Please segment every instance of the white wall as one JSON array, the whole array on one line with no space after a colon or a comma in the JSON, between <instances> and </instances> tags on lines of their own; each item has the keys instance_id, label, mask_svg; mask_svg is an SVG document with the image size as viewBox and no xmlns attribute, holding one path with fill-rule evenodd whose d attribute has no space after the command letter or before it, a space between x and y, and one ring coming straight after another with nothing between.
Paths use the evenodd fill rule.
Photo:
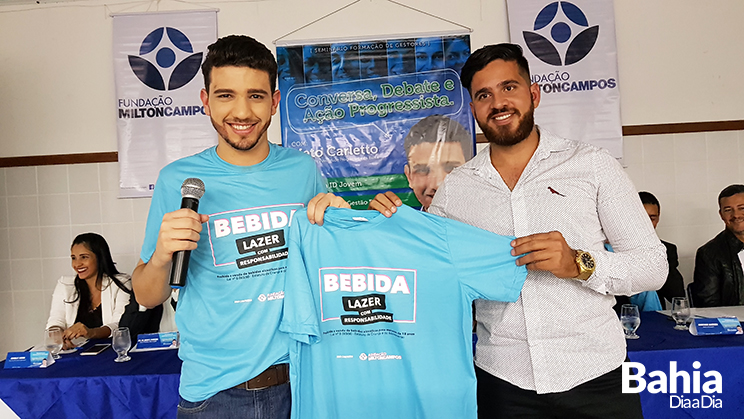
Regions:
<instances>
[{"instance_id":1,"label":"white wall","mask_svg":"<svg viewBox=\"0 0 744 419\"><path fill-rule=\"evenodd\" d=\"M248 33L268 45L276 39L351 2L347 0L282 0L186 3L166 0L158 2L118 2L107 5L101 0L87 0L24 6L0 6L0 55L3 59L0 71L0 151L1 157L116 151L115 110L111 48L112 22L109 13L183 9L218 8L218 34ZM623 125L732 120L744 120L744 84L739 82L744 66L740 43L744 36L744 3L740 0L719 0L711 4L690 0L617 0L615 4ZM457 28L457 26L417 13L383 0L364 0L290 37L295 39L405 33ZM490 43L508 41L505 0L404 0L404 4L473 28L471 40L474 48ZM271 129L271 139L279 141L278 123Z\"/></svg>"},{"instance_id":2,"label":"white wall","mask_svg":"<svg viewBox=\"0 0 744 419\"><path fill-rule=\"evenodd\" d=\"M680 270L686 283L691 282L696 249L723 230L724 225L718 214L717 196L724 187L734 183L744 183L744 131L656 135L629 137L624 137L624 162L626 170L638 190L650 191L659 199L661 206L660 221L657 228L657 234L663 240L677 244L680 258Z\"/></svg>"},{"instance_id":3,"label":"white wall","mask_svg":"<svg viewBox=\"0 0 744 419\"><path fill-rule=\"evenodd\" d=\"M744 119L744 86L741 82L744 66L741 43L744 38L744 0L728 0L705 2L689 0L615 0L616 28L623 125L736 120Z\"/></svg>"}]
</instances>

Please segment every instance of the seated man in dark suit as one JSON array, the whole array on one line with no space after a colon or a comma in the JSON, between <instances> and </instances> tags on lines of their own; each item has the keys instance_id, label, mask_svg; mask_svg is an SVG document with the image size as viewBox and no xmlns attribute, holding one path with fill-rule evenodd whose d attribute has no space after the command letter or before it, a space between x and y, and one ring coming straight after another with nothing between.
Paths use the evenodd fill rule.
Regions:
<instances>
[{"instance_id":1,"label":"seated man in dark suit","mask_svg":"<svg viewBox=\"0 0 744 419\"><path fill-rule=\"evenodd\" d=\"M697 250L695 262L694 279L691 289L694 305L700 307L730 306L744 305L744 275L742 271L742 258L744 258L744 185L737 184L726 187L718 196L719 214L724 223L726 229Z\"/></svg>"},{"instance_id":2,"label":"seated man in dark suit","mask_svg":"<svg viewBox=\"0 0 744 419\"><path fill-rule=\"evenodd\" d=\"M171 298L159 306L149 309L139 304L134 293L132 296L119 322L119 327L128 327L133 344L137 342L137 336L140 334L177 331L175 323L175 312L177 297L177 292L171 293Z\"/></svg>"},{"instance_id":3,"label":"seated man in dark suit","mask_svg":"<svg viewBox=\"0 0 744 419\"><path fill-rule=\"evenodd\" d=\"M669 265L669 271L666 282L658 291L656 291L661 301L667 300L671 307L671 302L674 297L685 297L684 282L683 278L678 269L679 264L677 248L674 244L661 240L662 244L666 247L667 257ZM639 196L643 205L651 220L655 230L660 218L660 204L657 198L652 194L648 192L639 192Z\"/></svg>"}]
</instances>

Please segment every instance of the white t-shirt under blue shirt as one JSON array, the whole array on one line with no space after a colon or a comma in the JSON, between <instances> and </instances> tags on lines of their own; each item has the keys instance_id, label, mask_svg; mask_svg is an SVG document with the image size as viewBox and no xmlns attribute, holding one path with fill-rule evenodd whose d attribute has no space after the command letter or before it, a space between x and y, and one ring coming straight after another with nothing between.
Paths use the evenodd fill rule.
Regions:
<instances>
[{"instance_id":1,"label":"white t-shirt under blue shirt","mask_svg":"<svg viewBox=\"0 0 744 419\"><path fill-rule=\"evenodd\" d=\"M472 323L471 302L478 297L510 302L517 299L527 274L525 267L518 267L510 254L512 238L496 235L462 223L402 207L389 219L377 212L328 208L323 226L310 225L303 211L298 211L290 230L289 251L294 257L289 260L284 311L280 329L296 340L290 350L293 419L374 418L476 418L476 381L473 368L471 328Z\"/></svg>"},{"instance_id":2,"label":"white t-shirt under blue shirt","mask_svg":"<svg viewBox=\"0 0 744 419\"><path fill-rule=\"evenodd\" d=\"M181 337L179 355L183 362L179 392L184 399L195 402L207 399L218 392L253 378L273 364L286 362L290 339L278 330L282 309L287 258L294 257L287 250L286 236L295 214L317 193L326 191L325 182L312 159L303 153L271 144L268 158L254 166L235 166L220 159L213 148L172 163L161 170L152 200L141 258L146 263L154 252L163 215L181 207L180 186L187 177L198 177L204 182L206 191L199 204L199 213L209 215L210 219L203 227L197 249L191 252L187 281L180 293L176 321Z\"/></svg>"}]
</instances>

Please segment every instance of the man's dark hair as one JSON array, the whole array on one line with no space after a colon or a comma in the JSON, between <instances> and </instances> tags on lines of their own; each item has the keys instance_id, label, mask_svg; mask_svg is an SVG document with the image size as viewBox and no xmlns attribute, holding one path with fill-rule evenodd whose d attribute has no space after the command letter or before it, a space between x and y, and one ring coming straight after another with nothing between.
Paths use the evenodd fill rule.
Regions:
<instances>
[{"instance_id":1,"label":"man's dark hair","mask_svg":"<svg viewBox=\"0 0 744 419\"><path fill-rule=\"evenodd\" d=\"M657 206L660 212L660 204L658 200L652 193L644 191L642 191L638 193L642 203L642 204L647 205L645 204L653 205Z\"/></svg>"},{"instance_id":2,"label":"man's dark hair","mask_svg":"<svg viewBox=\"0 0 744 419\"><path fill-rule=\"evenodd\" d=\"M208 47L207 57L201 67L207 92L208 92L211 79L211 72L214 67L224 67L228 66L245 67L266 72L268 74L272 92L276 89L277 69L277 64L275 58L267 47L253 38L243 35L231 35L219 39L214 43Z\"/></svg>"},{"instance_id":3,"label":"man's dark hair","mask_svg":"<svg viewBox=\"0 0 744 419\"><path fill-rule=\"evenodd\" d=\"M727 198L740 193L744 193L744 185L740 184L734 184L728 186L721 191L718 197L719 209L720 207L721 201L723 198Z\"/></svg>"},{"instance_id":4,"label":"man's dark hair","mask_svg":"<svg viewBox=\"0 0 744 419\"><path fill-rule=\"evenodd\" d=\"M472 157L472 135L458 122L448 117L441 115L429 115L413 125L404 140L404 147L407 157L412 147L418 144L425 143L435 143L439 141L460 143L466 160Z\"/></svg>"},{"instance_id":5,"label":"man's dark hair","mask_svg":"<svg viewBox=\"0 0 744 419\"><path fill-rule=\"evenodd\" d=\"M461 71L461 84L472 94L471 90L471 85L473 77L477 72L483 69L494 60L500 59L506 61L516 62L521 74L528 83L531 84L529 66L527 61L523 54L522 48L519 45L507 43L492 45L487 45L477 50L469 56Z\"/></svg>"}]
</instances>

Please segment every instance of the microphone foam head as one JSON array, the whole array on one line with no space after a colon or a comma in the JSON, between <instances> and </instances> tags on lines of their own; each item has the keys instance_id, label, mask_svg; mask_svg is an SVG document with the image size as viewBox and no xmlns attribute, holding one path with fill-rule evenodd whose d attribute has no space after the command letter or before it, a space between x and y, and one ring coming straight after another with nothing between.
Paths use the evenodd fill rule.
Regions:
<instances>
[{"instance_id":1,"label":"microphone foam head","mask_svg":"<svg viewBox=\"0 0 744 419\"><path fill-rule=\"evenodd\" d=\"M182 197L186 197L198 199L201 199L205 192L205 186L202 180L195 178L188 178L182 183L181 190Z\"/></svg>"}]
</instances>

